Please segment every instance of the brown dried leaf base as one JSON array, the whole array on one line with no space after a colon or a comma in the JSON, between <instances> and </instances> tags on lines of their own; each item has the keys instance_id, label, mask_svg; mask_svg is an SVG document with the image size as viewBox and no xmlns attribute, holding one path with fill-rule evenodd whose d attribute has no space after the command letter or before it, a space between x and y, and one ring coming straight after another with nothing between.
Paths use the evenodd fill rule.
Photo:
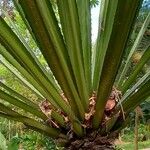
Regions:
<instances>
[{"instance_id":1,"label":"brown dried leaf base","mask_svg":"<svg viewBox=\"0 0 150 150\"><path fill-rule=\"evenodd\" d=\"M95 131L93 132L92 132L88 134L87 135L87 136L80 139L75 138L75 137L71 139L70 140L70 141L66 146L64 149L65 150L115 150L114 143L115 139L116 139L118 134L112 134L108 136L101 136L99 133L98 135Z\"/></svg>"}]
</instances>

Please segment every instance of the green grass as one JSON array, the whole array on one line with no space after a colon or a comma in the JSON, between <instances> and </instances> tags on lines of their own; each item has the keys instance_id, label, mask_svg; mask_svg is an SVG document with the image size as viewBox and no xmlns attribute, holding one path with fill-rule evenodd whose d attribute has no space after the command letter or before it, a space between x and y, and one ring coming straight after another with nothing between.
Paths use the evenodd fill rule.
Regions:
<instances>
[{"instance_id":1,"label":"green grass","mask_svg":"<svg viewBox=\"0 0 150 150\"><path fill-rule=\"evenodd\" d=\"M123 130L121 134L121 140L122 142L117 145L117 149L115 150L134 150L134 127L132 126L133 127L128 127ZM143 124L139 124L138 127L138 137L139 143L138 141L139 150L147 148L150 148L150 131L149 131L147 126ZM147 140L142 142L142 140L145 135L147 139Z\"/></svg>"},{"instance_id":2,"label":"green grass","mask_svg":"<svg viewBox=\"0 0 150 150\"><path fill-rule=\"evenodd\" d=\"M126 143L118 145L117 144L117 149L120 150L134 150L134 143L132 142L128 143ZM140 142L138 143L139 149L140 150L141 149L150 148L150 140L142 142Z\"/></svg>"}]
</instances>

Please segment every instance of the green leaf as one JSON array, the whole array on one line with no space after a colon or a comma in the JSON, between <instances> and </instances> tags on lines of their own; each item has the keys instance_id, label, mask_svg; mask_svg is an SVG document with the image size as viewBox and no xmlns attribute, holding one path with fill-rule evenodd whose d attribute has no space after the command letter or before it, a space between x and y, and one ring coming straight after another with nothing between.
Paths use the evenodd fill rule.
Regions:
<instances>
[{"instance_id":1,"label":"green leaf","mask_svg":"<svg viewBox=\"0 0 150 150\"><path fill-rule=\"evenodd\" d=\"M129 97L121 102L122 104L122 106L128 116L128 113L136 108L136 106L137 106L142 102L147 99L150 95L150 89L149 91L150 87L150 78L143 84L145 85L143 85L133 94ZM117 112L120 108L120 107L119 105L116 109Z\"/></svg>"},{"instance_id":2,"label":"green leaf","mask_svg":"<svg viewBox=\"0 0 150 150\"><path fill-rule=\"evenodd\" d=\"M31 54L29 53L25 47L18 38L12 31L2 18L0 16L0 27L1 25L0 32L0 40L5 47L7 48L6 50L13 55L18 62L22 65L22 67L26 68L26 69L32 76L36 78L36 80L45 90L49 96L50 98L52 97L53 99L48 99L52 104L52 105L56 106L56 105L65 112L72 118L75 115L72 115L71 109L62 98L51 82L50 83L46 76L45 74L44 74L39 66L33 58Z\"/></svg>"},{"instance_id":3,"label":"green leaf","mask_svg":"<svg viewBox=\"0 0 150 150\"><path fill-rule=\"evenodd\" d=\"M135 0L131 2L130 0L125 0L127 1L118 1L117 8L115 15L114 22L113 26L112 31L108 45L105 57L101 75L98 91L97 96L96 107L96 111L94 115L93 122L93 124L94 128L98 128L100 123L101 123L103 116L104 109L108 98L113 86L117 72L119 67L123 52L127 43L128 38L131 31L131 28L135 20L136 14L137 16L137 11L139 8L141 0ZM127 12L129 13L124 13Z\"/></svg>"},{"instance_id":4,"label":"green leaf","mask_svg":"<svg viewBox=\"0 0 150 150\"><path fill-rule=\"evenodd\" d=\"M0 131L0 149L3 150L7 150L7 146L6 143L7 143L6 139L2 133Z\"/></svg>"},{"instance_id":5,"label":"green leaf","mask_svg":"<svg viewBox=\"0 0 150 150\"><path fill-rule=\"evenodd\" d=\"M95 47L93 56L95 60L94 59L94 63L93 70L94 68L93 77L93 90L96 91L97 91L99 84L101 74L103 65L106 52L108 45L108 43L110 39L110 34L111 36L114 20L115 14L118 2L118 0L112 1L114 0L102 0L100 6L101 6L100 9L99 19L98 36L96 42L96 47Z\"/></svg>"},{"instance_id":6,"label":"green leaf","mask_svg":"<svg viewBox=\"0 0 150 150\"><path fill-rule=\"evenodd\" d=\"M19 1L26 15L26 17L30 23L31 26L39 45L40 49L49 65L54 75L66 96L70 102L71 107L75 113L75 114L79 114L80 112L80 118L82 118L83 120L84 114L84 110L80 100L77 92L73 83L72 77L70 71L71 68L68 61L68 56L60 30L55 16L53 11L52 10L51 5L48 0L44 1L40 1L36 0L38 1Z\"/></svg>"},{"instance_id":7,"label":"green leaf","mask_svg":"<svg viewBox=\"0 0 150 150\"><path fill-rule=\"evenodd\" d=\"M126 99L131 95L145 83L150 76L150 68L145 75L140 79L139 80L136 84L133 85L133 87L127 90L121 99L121 101L122 101Z\"/></svg>"},{"instance_id":8,"label":"green leaf","mask_svg":"<svg viewBox=\"0 0 150 150\"><path fill-rule=\"evenodd\" d=\"M30 23L32 29L38 42L40 49L49 65L54 75L58 82L68 99L70 103L71 107L64 105L62 106L63 111L67 113L71 121L76 120L78 120L74 117L79 116L80 120L84 118L84 110L74 85L73 82L70 72L69 72L71 68L70 67L68 63L68 56L65 50L65 48L62 36L57 22L53 11L51 5L48 0L44 1L32 1L26 0L28 1L19 1L19 2L25 13L26 17ZM81 125L80 124L76 122L73 126L74 130L78 130L79 128L79 132L75 132L79 135L83 134ZM53 94L53 99L60 104L65 103L63 100L57 100L61 98L54 96L54 92L48 87L48 91ZM78 129L76 128L78 125Z\"/></svg>"},{"instance_id":9,"label":"green leaf","mask_svg":"<svg viewBox=\"0 0 150 150\"><path fill-rule=\"evenodd\" d=\"M3 59L1 59L0 62L11 72L19 79L22 83L32 91L35 95L41 99L43 99L43 97L32 85L19 74L12 66ZM7 53L7 52L3 47L2 49L0 44L0 51L3 56L4 53L4 57L6 54L7 55L6 58L5 56L6 59L7 57L8 56ZM12 62L15 61L14 63L10 63L13 65L14 65L16 64L13 64L17 62L14 60L14 58L12 57L8 57L11 58L12 59L7 59L11 62ZM18 64L20 67L20 68L22 67Z\"/></svg>"},{"instance_id":10,"label":"green leaf","mask_svg":"<svg viewBox=\"0 0 150 150\"><path fill-rule=\"evenodd\" d=\"M84 65L83 58L83 53L81 39L80 29L80 25L78 17L78 12L76 2L76 0L71 0L73 1L68 0L62 1L63 0L59 0L57 1L58 5L58 9L60 18L60 21L62 26L62 30L67 49L71 63L72 68L74 75L77 87L77 92L78 90L79 95L82 100L81 102L84 107L84 108L87 112L88 106L88 95L87 91L88 91L85 78L84 68L83 63Z\"/></svg>"},{"instance_id":11,"label":"green leaf","mask_svg":"<svg viewBox=\"0 0 150 150\"><path fill-rule=\"evenodd\" d=\"M47 119L46 115L42 113L42 112L35 108L33 110L33 107L29 105L28 104L23 102L18 99L13 97L14 96L11 96L5 92L1 90L0 91L0 98L5 100L10 103L20 108L21 108L26 111L29 112L34 115L44 120L48 120Z\"/></svg>"},{"instance_id":12,"label":"green leaf","mask_svg":"<svg viewBox=\"0 0 150 150\"><path fill-rule=\"evenodd\" d=\"M37 131L40 131L38 132L43 133L43 131L46 135L54 137L58 137L59 135L63 137L67 137L64 135L59 133L61 132L57 129L51 127L47 125L45 125L35 120L22 115L11 109L8 106L4 106L6 105L0 103L0 116L8 119L16 121L21 122L29 127L29 128L34 129Z\"/></svg>"},{"instance_id":13,"label":"green leaf","mask_svg":"<svg viewBox=\"0 0 150 150\"><path fill-rule=\"evenodd\" d=\"M91 80L92 82L91 78L92 79L91 73L92 75L91 68L91 58L92 54L91 49L91 16L90 1L88 0L77 0L78 13L80 25L81 38L82 42L83 56L84 69L86 82L88 89L89 92L87 93L91 94L92 90L91 88L92 85Z\"/></svg>"},{"instance_id":14,"label":"green leaf","mask_svg":"<svg viewBox=\"0 0 150 150\"><path fill-rule=\"evenodd\" d=\"M108 134L119 128L127 121L118 119L121 109L125 109L127 115L141 102L150 96L150 79L148 73L141 79L130 89L128 89L133 83L141 69L150 57L149 49L146 50L141 60L131 75L122 87L124 96L115 108L114 112L108 121L104 116L105 106L110 95L112 88L119 77L116 78L121 62L124 58L123 54L127 47L128 40L137 14L142 0L101 0L99 19L98 35L94 51L91 52L91 8L90 4L91 0L31 0L13 0L15 5L19 12L21 17L30 33L29 37L30 43L26 42L26 38L22 34L22 30L18 30L17 25L18 22L13 21L7 13L3 12L6 16L6 20L0 16L0 54L3 56L1 60L3 64L35 92L40 98L40 100L47 99L51 104L51 117L53 122L61 126L58 128L51 127L46 123L47 116L31 101L13 90L8 86L0 82L0 97L4 103L6 100L9 104L9 107L0 102L0 116L17 121L21 122L31 129L55 138L60 138L66 142L69 135L65 135L60 133L68 133L68 125L72 132L79 137L86 135L86 131L89 130L87 123L94 129L98 129L100 124L103 127L99 134ZM44 57L49 67L47 71L42 65L32 49L32 43L41 52L39 57ZM146 20L135 42L131 51L136 48L148 24L148 20ZM23 113L28 112L32 117L35 116L37 120L29 118L18 113L20 109L24 109ZM87 113L92 115L89 121L85 121L85 116ZM19 146L13 141L11 148ZM15 107L20 108L14 112ZM89 98L93 92L92 98Z\"/></svg>"},{"instance_id":15,"label":"green leaf","mask_svg":"<svg viewBox=\"0 0 150 150\"><path fill-rule=\"evenodd\" d=\"M30 100L24 97L18 93L14 91L5 85L1 82L0 81L0 86L4 88L6 90L14 97L14 96L23 102L29 105L29 108L31 108L38 111L42 113L38 105L34 103ZM58 113L53 110L51 114L51 117L57 121L61 126L64 126L64 120L62 116ZM43 116L45 119L46 120L49 118L47 117L43 114Z\"/></svg>"},{"instance_id":16,"label":"green leaf","mask_svg":"<svg viewBox=\"0 0 150 150\"><path fill-rule=\"evenodd\" d=\"M126 73L130 65L130 61L131 57L132 56L134 52L137 48L140 43L147 28L150 22L150 13L149 13L146 18L140 30L134 43L131 49L126 61L125 60L125 65L121 73L117 82L117 86L120 87L123 83Z\"/></svg>"},{"instance_id":17,"label":"green leaf","mask_svg":"<svg viewBox=\"0 0 150 150\"><path fill-rule=\"evenodd\" d=\"M37 79L32 76L31 75L26 69L19 64L9 52L10 51L7 51L0 43L0 52L3 56L6 59L25 77L25 79L11 66L3 59L1 59L2 64L10 70L17 78L23 82L23 84L33 91L40 99L41 101L43 98L43 97L49 100L49 99L53 99L52 98L43 87L40 83L35 80ZM52 104L56 104L54 106L57 108L59 108L55 102Z\"/></svg>"},{"instance_id":18,"label":"green leaf","mask_svg":"<svg viewBox=\"0 0 150 150\"><path fill-rule=\"evenodd\" d=\"M39 106L30 100L18 93L7 86L0 81L0 87L1 87L7 91L12 95L17 98L18 98L29 105L36 109L40 108L39 107Z\"/></svg>"},{"instance_id":19,"label":"green leaf","mask_svg":"<svg viewBox=\"0 0 150 150\"><path fill-rule=\"evenodd\" d=\"M121 88L122 93L125 93L127 90L132 84L136 79L137 76L143 67L146 63L147 62L150 60L150 46L149 46L142 56L142 57L139 62L134 68L134 69L131 73L131 74L128 78L124 83Z\"/></svg>"},{"instance_id":20,"label":"green leaf","mask_svg":"<svg viewBox=\"0 0 150 150\"><path fill-rule=\"evenodd\" d=\"M53 138L58 138L59 136L62 137L66 137L65 135L61 134L60 135L60 131L57 129L50 127L39 122L33 119L29 118L25 116L23 116L17 113L18 114L17 118L16 116L13 116L9 114L9 115L5 113L0 112L0 116L8 119L16 121L21 122L25 125L31 129L39 132L43 134L43 133Z\"/></svg>"},{"instance_id":21,"label":"green leaf","mask_svg":"<svg viewBox=\"0 0 150 150\"><path fill-rule=\"evenodd\" d=\"M13 21L12 21L10 17L7 13L8 12L5 12L2 8L2 11L5 15L12 29L16 34L21 41L29 52L34 60L35 60L38 65L41 69L44 74L46 75L49 80L58 91L59 89L56 83L52 74L49 74L41 64L37 58L28 44L22 35L19 31L17 27Z\"/></svg>"}]
</instances>

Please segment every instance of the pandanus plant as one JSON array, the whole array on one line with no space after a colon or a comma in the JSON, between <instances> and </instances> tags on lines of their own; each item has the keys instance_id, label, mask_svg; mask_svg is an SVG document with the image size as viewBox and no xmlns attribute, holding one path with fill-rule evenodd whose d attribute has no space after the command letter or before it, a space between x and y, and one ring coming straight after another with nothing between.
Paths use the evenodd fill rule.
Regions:
<instances>
[{"instance_id":1,"label":"pandanus plant","mask_svg":"<svg viewBox=\"0 0 150 150\"><path fill-rule=\"evenodd\" d=\"M34 102L13 90L1 81L0 98L8 102L13 105L6 105L0 102L0 116L17 121L21 122L28 127L56 139L61 143L65 143L65 147L69 149L90 149L101 148L110 145L117 136L121 129L127 125L129 119L129 115L139 104L150 96L150 69L141 79L137 78L143 67L147 63L150 58L150 45L146 47L141 58L132 70L128 74L127 72L131 63L131 59L132 55L137 48L150 21L150 13L146 18L142 26L132 47L128 47L129 36L131 35L135 20L142 2L141 0L101 0L100 8L98 34L95 46L92 50L91 33L91 11L90 0L56 0L55 7L50 0L13 0L14 4L26 26L32 38L36 43L47 63L48 67L44 68L33 51L30 46L6 13L7 23L3 17L0 17L0 54L5 58L0 61L11 71L27 86L36 94L40 103ZM13 106L28 112L34 116L23 115L14 109ZM128 55L124 56L126 49L128 49Z\"/></svg>"}]
</instances>

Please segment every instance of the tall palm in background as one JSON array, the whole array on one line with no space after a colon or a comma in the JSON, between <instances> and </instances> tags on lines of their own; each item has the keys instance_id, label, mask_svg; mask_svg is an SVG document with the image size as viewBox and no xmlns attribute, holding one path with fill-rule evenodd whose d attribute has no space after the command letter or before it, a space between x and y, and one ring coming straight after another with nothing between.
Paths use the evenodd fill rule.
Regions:
<instances>
[{"instance_id":1,"label":"tall palm in background","mask_svg":"<svg viewBox=\"0 0 150 150\"><path fill-rule=\"evenodd\" d=\"M17 29L16 25L12 22L9 16L3 12L7 18L0 17L0 54L7 60L1 59L2 63L8 68L36 94L39 100L40 105L23 96L4 84L4 82L0 82L0 98L8 102L13 105L8 106L1 102L0 105L0 116L21 122L31 129L41 132L58 140L67 144L70 149L89 148L99 147L98 145L109 145L117 135L121 129L125 127L129 118L129 113L138 105L150 96L150 71L149 69L141 79L137 78L143 67L147 63L150 58L150 44L147 45L141 58L135 66L128 76L127 75L131 60L132 55L139 45L150 21L150 14L148 14L142 26L132 47L128 47L128 41L131 34L138 11L141 6L142 0L128 0L124 1L118 0L101 0L100 9L98 35L95 48L92 51L91 38L91 8L89 0L57 0L57 2L46 0L18 0L13 0L14 4L23 20L32 38L36 43L47 63L46 68L41 64L27 41ZM20 113L13 108L17 107L29 113L33 116ZM129 53L125 53L127 48Z\"/></svg>"}]
</instances>

